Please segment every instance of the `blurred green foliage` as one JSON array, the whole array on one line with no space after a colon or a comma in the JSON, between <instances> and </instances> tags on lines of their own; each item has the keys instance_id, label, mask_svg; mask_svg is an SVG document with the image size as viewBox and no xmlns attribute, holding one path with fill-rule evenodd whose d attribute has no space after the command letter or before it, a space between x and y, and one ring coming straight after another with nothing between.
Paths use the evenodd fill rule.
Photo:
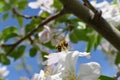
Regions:
<instances>
[{"instance_id":1,"label":"blurred green foliage","mask_svg":"<svg viewBox=\"0 0 120 80\"><path fill-rule=\"evenodd\" d=\"M27 39L19 44L19 45L15 46L15 43L22 38L28 34L34 29L46 18L51 15L47 12L43 12L40 17L36 18L31 18L29 23L25 24L24 23L24 17L19 16L12 12L14 7L21 15L22 11L26 10L26 9L28 2L27 0L8 0L11 2L6 2L6 0L1 0L0 3L0 13L2 13L2 20L3 22L7 20L10 16L11 17L17 20L19 24L19 26L14 26L14 23L13 26L8 26L3 29L0 33L0 45L1 49L2 49L0 52L0 63L4 64L5 65L9 65L10 63L10 58L12 58L15 60L20 59L26 52L26 48L29 48L29 55L30 57L34 57L39 53L41 54L41 58L42 58L44 62L46 59L44 56L49 54L45 51L42 51L38 45L38 44L42 46L46 47L52 50L55 50L55 46L52 45L51 41L48 42L43 44L44 43L39 43L39 39L38 33L42 31L43 29L43 27L32 35L32 36ZM86 51L89 52L93 49L96 49L100 43L102 39L101 35L100 35L92 29L87 25L81 21L81 20L74 16L70 14L67 14L53 21L55 22L51 25L54 26L57 28L61 28L58 26L57 25L65 23L64 24L66 25L62 26L63 32L67 32L69 35L70 41L73 43L78 43L79 41L83 41L87 44L86 47ZM59 0L54 0L54 4L52 5L56 8L56 12L59 12L63 7ZM98 79L101 80L113 80L115 79L106 76L102 76ZM116 57L115 63L118 64L120 63L120 55L119 53ZM12 46L1 46L3 44L9 44ZM23 42L28 42L31 47L30 47ZM14 45L15 47L13 51L10 51L13 47ZM8 57L7 55L6 57L6 53L9 53ZM19 31L22 29L23 32ZM11 43L11 40L13 42ZM36 42L37 40L38 42Z\"/></svg>"}]
</instances>

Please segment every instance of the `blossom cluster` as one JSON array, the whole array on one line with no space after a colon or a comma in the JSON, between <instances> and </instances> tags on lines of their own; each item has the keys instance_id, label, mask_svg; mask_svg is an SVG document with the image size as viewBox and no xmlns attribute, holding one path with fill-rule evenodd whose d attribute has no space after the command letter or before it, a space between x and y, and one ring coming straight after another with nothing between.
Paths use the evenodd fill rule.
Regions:
<instances>
[{"instance_id":1,"label":"blossom cluster","mask_svg":"<svg viewBox=\"0 0 120 80\"><path fill-rule=\"evenodd\" d=\"M39 13L40 14L45 11L49 13L53 13L55 9L52 5L53 5L54 1L55 0L36 0L38 1L31 2L27 5L33 9L37 9L40 8L41 9Z\"/></svg>"},{"instance_id":2,"label":"blossom cluster","mask_svg":"<svg viewBox=\"0 0 120 80\"><path fill-rule=\"evenodd\" d=\"M103 1L99 3L97 3L97 0L93 0L92 2L91 0L91 4L96 7L96 8L101 10L102 12L102 16L113 26L118 27L120 25L119 21L120 23L120 4L119 0L116 0L116 3L112 2L114 3L111 3L106 0Z\"/></svg>"},{"instance_id":3,"label":"blossom cluster","mask_svg":"<svg viewBox=\"0 0 120 80\"><path fill-rule=\"evenodd\" d=\"M54 53L48 54L50 55L44 56L48 58L48 60L43 63L47 65L47 68L44 70L40 70L40 73L34 75L32 79L33 80L97 80L101 74L101 69L100 65L96 62L92 62L81 64L79 70L77 71L79 71L77 75L76 70L76 63L78 58L81 57L85 57L83 56L89 57L90 55L91 54L86 52L72 51L61 51L63 52Z\"/></svg>"}]
</instances>

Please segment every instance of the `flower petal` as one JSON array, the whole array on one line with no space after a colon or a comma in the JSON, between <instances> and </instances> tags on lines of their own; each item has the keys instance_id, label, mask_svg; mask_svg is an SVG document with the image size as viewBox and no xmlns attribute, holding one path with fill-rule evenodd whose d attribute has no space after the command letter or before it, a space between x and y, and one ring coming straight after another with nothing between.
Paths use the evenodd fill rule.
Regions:
<instances>
[{"instance_id":1,"label":"flower petal","mask_svg":"<svg viewBox=\"0 0 120 80\"><path fill-rule=\"evenodd\" d=\"M52 53L47 56L44 56L49 59L42 64L45 64L50 65L60 62L60 63L64 61L65 61L66 53L63 51L64 52Z\"/></svg>"},{"instance_id":2,"label":"flower petal","mask_svg":"<svg viewBox=\"0 0 120 80\"><path fill-rule=\"evenodd\" d=\"M110 4L109 3L107 0L105 0L102 2L97 4L96 7L99 8L104 8L109 7Z\"/></svg>"},{"instance_id":3,"label":"flower petal","mask_svg":"<svg viewBox=\"0 0 120 80\"><path fill-rule=\"evenodd\" d=\"M101 68L99 64L95 62L89 62L91 63L82 64L80 67L78 76L78 80L97 80L99 77L101 73Z\"/></svg>"},{"instance_id":4,"label":"flower petal","mask_svg":"<svg viewBox=\"0 0 120 80\"><path fill-rule=\"evenodd\" d=\"M40 4L37 2L31 2L27 4L29 5L28 6L32 8L33 9L35 9L40 8Z\"/></svg>"},{"instance_id":5,"label":"flower petal","mask_svg":"<svg viewBox=\"0 0 120 80\"><path fill-rule=\"evenodd\" d=\"M64 67L65 68L65 72L69 71L73 72L74 75L76 67L76 65L75 67L78 57L81 57L89 55L90 53L83 52L75 51L68 51L66 57L65 56L65 61L64 61L61 63Z\"/></svg>"},{"instance_id":6,"label":"flower petal","mask_svg":"<svg viewBox=\"0 0 120 80\"><path fill-rule=\"evenodd\" d=\"M0 67L0 76L4 77L8 75L9 73L9 71L8 71L6 66L2 66L4 67Z\"/></svg>"},{"instance_id":7,"label":"flower petal","mask_svg":"<svg viewBox=\"0 0 120 80\"><path fill-rule=\"evenodd\" d=\"M34 77L33 75L32 80L44 80L45 78L45 74L43 70L41 70L39 74L34 74Z\"/></svg>"},{"instance_id":8,"label":"flower petal","mask_svg":"<svg viewBox=\"0 0 120 80\"><path fill-rule=\"evenodd\" d=\"M41 31L38 35L40 39L41 42L44 43L45 43L51 40L51 32L49 27L45 25L43 31Z\"/></svg>"},{"instance_id":9,"label":"flower petal","mask_svg":"<svg viewBox=\"0 0 120 80\"><path fill-rule=\"evenodd\" d=\"M53 75L52 75L50 80L64 80L60 77L61 73L58 73Z\"/></svg>"}]
</instances>

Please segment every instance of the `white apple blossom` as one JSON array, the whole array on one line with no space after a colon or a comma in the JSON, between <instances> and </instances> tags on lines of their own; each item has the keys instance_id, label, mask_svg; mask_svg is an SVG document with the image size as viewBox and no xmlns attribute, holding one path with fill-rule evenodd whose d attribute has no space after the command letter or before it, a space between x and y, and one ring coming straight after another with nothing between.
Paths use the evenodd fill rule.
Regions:
<instances>
[{"instance_id":1,"label":"white apple blossom","mask_svg":"<svg viewBox=\"0 0 120 80\"><path fill-rule=\"evenodd\" d=\"M39 9L41 9L39 13L43 12L41 11L46 11L50 13L53 13L55 9L52 7L52 6L54 2L54 0L38 0L34 2L31 2L27 5L33 9L41 8Z\"/></svg>"},{"instance_id":2,"label":"white apple blossom","mask_svg":"<svg viewBox=\"0 0 120 80\"><path fill-rule=\"evenodd\" d=\"M61 73L60 70L61 72L61 67L59 66L51 66L47 67L45 71L42 70L41 69L39 74L35 74L32 79L33 80L62 80L62 78L60 78Z\"/></svg>"},{"instance_id":3,"label":"white apple blossom","mask_svg":"<svg viewBox=\"0 0 120 80\"><path fill-rule=\"evenodd\" d=\"M79 55L81 57L85 56L89 57L90 55L90 53L84 52L75 51L71 51L65 50L67 51L64 51L56 53L52 53L48 55L44 56L49 59L43 63L49 65L51 65L57 63L62 63L66 61L64 60L69 60L65 58L68 58L68 56L73 56L74 58L72 59L75 59L76 56L78 59ZM71 60L70 58L69 62Z\"/></svg>"},{"instance_id":4,"label":"white apple blossom","mask_svg":"<svg viewBox=\"0 0 120 80\"><path fill-rule=\"evenodd\" d=\"M9 73L9 71L8 71L6 66L2 66L4 67L0 67L0 77L6 77Z\"/></svg>"},{"instance_id":5,"label":"white apple blossom","mask_svg":"<svg viewBox=\"0 0 120 80\"><path fill-rule=\"evenodd\" d=\"M51 31L49 27L45 25L43 31L41 31L38 35L40 39L41 42L44 43L45 43L51 40Z\"/></svg>"},{"instance_id":6,"label":"white apple blossom","mask_svg":"<svg viewBox=\"0 0 120 80\"><path fill-rule=\"evenodd\" d=\"M96 3L96 0L95 0L91 2L93 6L94 6L102 11L102 16L112 25L116 27L118 27L120 24L120 5L119 0L118 0L117 4L112 4L110 3L106 0L102 1L104 2Z\"/></svg>"},{"instance_id":7,"label":"white apple blossom","mask_svg":"<svg viewBox=\"0 0 120 80\"><path fill-rule=\"evenodd\" d=\"M80 65L80 67L78 75L78 80L97 80L99 77L101 73L101 68L99 64L95 62L91 62L87 63Z\"/></svg>"},{"instance_id":8,"label":"white apple blossom","mask_svg":"<svg viewBox=\"0 0 120 80\"><path fill-rule=\"evenodd\" d=\"M45 56L49 59L43 64L52 65L58 63L56 64L61 65L62 69L61 67L61 73L60 78L62 78L62 80L97 80L99 77L101 73L101 68L99 64L95 62L85 63L86 64L81 64L79 71L79 72L77 75L75 71L76 71L76 64L78 57L89 56L90 53L75 51L64 51L56 53L49 54L51 55Z\"/></svg>"},{"instance_id":9,"label":"white apple blossom","mask_svg":"<svg viewBox=\"0 0 120 80\"><path fill-rule=\"evenodd\" d=\"M79 56L81 57L85 56L89 56L90 53L82 52L84 53L77 51L64 51L57 53L53 53L45 57L49 58L48 59L45 63L49 66L45 69L47 70L41 70L40 73L34 75L32 79L33 80L97 80L99 77L101 73L101 68L99 64L95 62L92 62L81 64L80 67L78 74L76 74L76 65L75 65L77 60Z\"/></svg>"}]
</instances>

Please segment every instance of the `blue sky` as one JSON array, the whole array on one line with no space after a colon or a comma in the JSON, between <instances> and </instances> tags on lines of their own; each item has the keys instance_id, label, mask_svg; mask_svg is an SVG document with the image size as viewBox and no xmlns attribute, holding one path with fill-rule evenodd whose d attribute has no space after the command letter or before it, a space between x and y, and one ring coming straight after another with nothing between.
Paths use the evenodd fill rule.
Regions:
<instances>
[{"instance_id":1,"label":"blue sky","mask_svg":"<svg viewBox=\"0 0 120 80\"><path fill-rule=\"evenodd\" d=\"M93 61L98 62L102 67L102 74L105 75L110 76L114 76L116 73L116 69L112 66L110 64L107 59L105 55L101 50L97 49L98 50L92 50L91 52L92 54L91 59L81 58L78 59L77 68L77 69L79 68L79 64L80 64ZM21 62L21 60L18 60L14 62L12 59L12 63L8 66L8 71L9 69L10 73L6 78L8 78L8 80L19 80L19 77L22 76L28 76L28 75L25 70L21 69L23 70L16 70L15 66L18 65L19 62ZM26 64L31 65L32 65L32 73L29 75L33 75L34 73L38 73L40 69L40 65L38 68L37 61L37 56L33 58L32 58L28 56L26 58ZM14 19L13 19L10 17L4 22L3 23L1 19L2 15L1 13L0 15L0 31L7 26L14 25L19 26L18 22ZM85 44L84 42L80 42L77 44L71 44L74 49L74 50L78 50L83 52L85 48ZM25 14L31 15L35 15L37 14L39 10L31 10L28 6L27 9L22 13ZM28 23L29 21L30 20L25 20L24 24L25 23ZM31 1L36 1L34 0L28 0ZM102 1L100 0L99 0L97 1Z\"/></svg>"}]
</instances>

